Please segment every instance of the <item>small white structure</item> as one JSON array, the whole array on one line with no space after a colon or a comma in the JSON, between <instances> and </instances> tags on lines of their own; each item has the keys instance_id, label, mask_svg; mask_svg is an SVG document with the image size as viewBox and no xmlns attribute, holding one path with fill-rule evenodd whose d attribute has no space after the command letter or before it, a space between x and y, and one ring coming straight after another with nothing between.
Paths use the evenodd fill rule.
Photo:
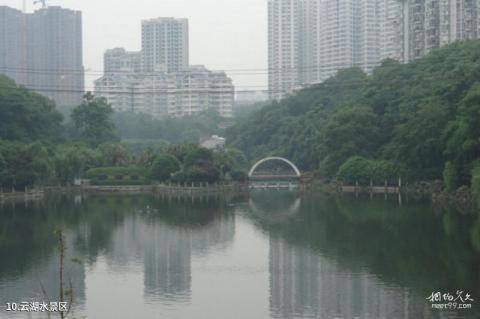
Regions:
<instances>
[{"instance_id":1,"label":"small white structure","mask_svg":"<svg viewBox=\"0 0 480 319\"><path fill-rule=\"evenodd\" d=\"M220 150L224 148L225 146L226 141L225 138L220 137L216 135L212 135L211 137L202 141L201 141L200 145L205 148L212 150Z\"/></svg>"}]
</instances>

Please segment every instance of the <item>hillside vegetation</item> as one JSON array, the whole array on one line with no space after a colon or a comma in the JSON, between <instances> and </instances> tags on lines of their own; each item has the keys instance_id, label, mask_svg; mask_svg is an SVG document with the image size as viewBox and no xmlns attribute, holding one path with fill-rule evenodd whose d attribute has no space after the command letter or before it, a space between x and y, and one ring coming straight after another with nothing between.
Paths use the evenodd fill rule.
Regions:
<instances>
[{"instance_id":1,"label":"hillside vegetation","mask_svg":"<svg viewBox=\"0 0 480 319\"><path fill-rule=\"evenodd\" d=\"M156 119L140 114L116 114L107 101L90 93L85 94L82 103L71 110L70 118L65 122L52 100L18 85L12 80L0 74L0 191L24 190L33 186L72 185L77 178L90 177L94 184L134 185L155 182L197 183L214 183L220 181L245 180L246 161L240 151L228 149L214 152L203 148L196 144L201 136L207 134L212 127L218 128L220 120L218 114L209 112L180 119L172 118ZM121 140L125 136L133 138ZM184 143L190 141L196 143Z\"/></svg>"},{"instance_id":2,"label":"hillside vegetation","mask_svg":"<svg viewBox=\"0 0 480 319\"><path fill-rule=\"evenodd\" d=\"M267 155L283 156L293 160L302 170L317 171L324 176L335 177L340 172L343 177L365 177L384 178L400 174L411 180L423 180L442 179L446 165L452 187L470 183L472 170L480 156L480 41L470 41L454 44L434 51L423 59L407 64L401 64L392 60L386 60L368 76L357 68L343 70L325 82L303 90L278 102L273 102L259 111L239 122L228 130L227 136L230 146L241 149L251 161Z\"/></svg>"}]
</instances>

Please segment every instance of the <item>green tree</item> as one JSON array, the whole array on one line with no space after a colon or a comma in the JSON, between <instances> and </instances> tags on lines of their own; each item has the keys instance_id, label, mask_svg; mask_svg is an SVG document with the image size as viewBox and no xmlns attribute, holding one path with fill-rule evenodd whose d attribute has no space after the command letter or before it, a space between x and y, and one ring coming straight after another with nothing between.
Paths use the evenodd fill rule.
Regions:
<instances>
[{"instance_id":1,"label":"green tree","mask_svg":"<svg viewBox=\"0 0 480 319\"><path fill-rule=\"evenodd\" d=\"M330 120L324 128L323 139L324 146L323 151L326 155L321 164L321 170L331 176L335 174L342 163L350 157L357 155L371 158L377 156L381 137L378 125L378 117L368 108L358 107L350 108L337 112Z\"/></svg>"},{"instance_id":2,"label":"green tree","mask_svg":"<svg viewBox=\"0 0 480 319\"><path fill-rule=\"evenodd\" d=\"M63 130L61 124L63 120L63 116L56 110L54 102L47 98L22 87L17 86L14 81L0 74L0 139L9 140L19 140L27 143L36 140L45 140L58 141L62 138Z\"/></svg>"},{"instance_id":3,"label":"green tree","mask_svg":"<svg viewBox=\"0 0 480 319\"><path fill-rule=\"evenodd\" d=\"M101 165L106 167L113 166L123 166L128 165L132 161L131 154L127 149L124 144L120 143L104 143L99 145L97 149L99 153Z\"/></svg>"},{"instance_id":4,"label":"green tree","mask_svg":"<svg viewBox=\"0 0 480 319\"><path fill-rule=\"evenodd\" d=\"M194 149L187 154L185 158L184 163L187 168L189 167L202 165L205 163L213 163L214 155L212 151L205 148L203 148L199 147L199 148Z\"/></svg>"},{"instance_id":5,"label":"green tree","mask_svg":"<svg viewBox=\"0 0 480 319\"><path fill-rule=\"evenodd\" d=\"M446 161L445 167L443 173L443 179L444 183L445 191L450 192L452 192L456 190L457 186L457 179L458 179L457 175L457 171L455 166L452 162L448 161L447 163Z\"/></svg>"},{"instance_id":6,"label":"green tree","mask_svg":"<svg viewBox=\"0 0 480 319\"><path fill-rule=\"evenodd\" d=\"M167 153L168 153L175 157L181 162L185 162L185 160L188 154L199 148L199 146L195 144L191 143L183 143L181 144L177 144L171 145L168 149Z\"/></svg>"},{"instance_id":7,"label":"green tree","mask_svg":"<svg viewBox=\"0 0 480 319\"><path fill-rule=\"evenodd\" d=\"M480 166L477 166L473 169L472 174L472 178L471 182L472 190L475 196L479 199L480 199Z\"/></svg>"},{"instance_id":8,"label":"green tree","mask_svg":"<svg viewBox=\"0 0 480 319\"><path fill-rule=\"evenodd\" d=\"M179 172L172 177L175 182L183 183L200 182L204 182L213 183L219 181L221 177L220 171L211 164L212 163L208 163L202 166L196 166L185 168L183 171Z\"/></svg>"},{"instance_id":9,"label":"green tree","mask_svg":"<svg viewBox=\"0 0 480 319\"><path fill-rule=\"evenodd\" d=\"M89 92L85 94L83 103L77 107L72 111L71 118L74 125L74 134L76 138L87 143L92 146L96 146L106 142L116 141L118 139L115 133L115 128L111 118L113 110L104 98L96 98Z\"/></svg>"},{"instance_id":10,"label":"green tree","mask_svg":"<svg viewBox=\"0 0 480 319\"><path fill-rule=\"evenodd\" d=\"M470 89L461 103L457 117L446 130L447 143L445 153L460 169L458 177L461 183L466 184L470 178L473 167L473 163L480 158L480 83L475 83Z\"/></svg>"},{"instance_id":11,"label":"green tree","mask_svg":"<svg viewBox=\"0 0 480 319\"><path fill-rule=\"evenodd\" d=\"M88 169L101 165L99 155L96 151L88 148L82 145L60 145L55 150L54 160L55 166L55 174L57 181L64 185L73 183L74 179L77 178L82 177Z\"/></svg>"},{"instance_id":12,"label":"green tree","mask_svg":"<svg viewBox=\"0 0 480 319\"><path fill-rule=\"evenodd\" d=\"M323 176L334 177L343 163L353 156L360 156L371 160L386 161L402 168L410 180L425 180L442 179L446 161L452 162L457 170L457 185L467 185L471 183L471 172L475 161L480 158L480 84L478 80L480 72L480 61L477 56L480 51L480 40L455 43L432 52L423 58L408 64L403 64L387 59L368 76L356 68L343 70L322 83L310 86L279 101L272 101L252 114L240 119L226 131L227 146L237 148L243 152L250 161L271 155L282 156L292 160L300 169L310 171L318 170Z\"/></svg>"},{"instance_id":13,"label":"green tree","mask_svg":"<svg viewBox=\"0 0 480 319\"><path fill-rule=\"evenodd\" d=\"M40 143L24 144L13 142L0 142L0 157L3 158L3 176L1 182L1 187L21 189L39 184L45 184L54 180L54 164L48 149Z\"/></svg>"},{"instance_id":14,"label":"green tree","mask_svg":"<svg viewBox=\"0 0 480 319\"><path fill-rule=\"evenodd\" d=\"M151 175L152 179L163 182L170 179L172 175L180 170L180 163L177 158L171 155L167 154L163 154L158 156L153 163L151 170Z\"/></svg>"},{"instance_id":15,"label":"green tree","mask_svg":"<svg viewBox=\"0 0 480 319\"><path fill-rule=\"evenodd\" d=\"M164 140L170 143L198 143L201 137L214 135L222 132L221 125L226 122L215 110L208 110L192 115L178 118L174 117L156 118L145 114L141 114L130 112L115 112L113 115L113 121L121 138L124 139L144 139L155 140L159 139Z\"/></svg>"}]
</instances>

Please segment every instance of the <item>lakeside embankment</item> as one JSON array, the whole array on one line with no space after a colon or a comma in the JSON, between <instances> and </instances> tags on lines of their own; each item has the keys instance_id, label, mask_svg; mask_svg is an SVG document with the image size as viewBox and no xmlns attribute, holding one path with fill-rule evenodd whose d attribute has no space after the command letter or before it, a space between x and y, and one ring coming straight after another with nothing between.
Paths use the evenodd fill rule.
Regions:
<instances>
[{"instance_id":1,"label":"lakeside embankment","mask_svg":"<svg viewBox=\"0 0 480 319\"><path fill-rule=\"evenodd\" d=\"M189 195L198 194L202 195L228 193L235 192L244 192L248 191L248 183L218 183L214 184L204 183L191 183L187 184L166 184L144 185L93 185L71 186L55 186L45 187L22 191L0 192L0 202L10 202L33 201L43 200L47 194L87 193L116 193L139 194L146 193L176 195Z\"/></svg>"},{"instance_id":2,"label":"lakeside embankment","mask_svg":"<svg viewBox=\"0 0 480 319\"><path fill-rule=\"evenodd\" d=\"M71 186L53 186L34 189L28 189L24 191L0 192L0 203L40 201L50 194L93 193L103 194L114 193L137 194L157 194L183 196L196 195L215 195L227 193L243 193L251 191L248 183L234 182L236 183L219 183L215 184L203 183L139 185L93 185ZM455 207L462 211L471 211L477 208L476 199L469 188L465 187L460 188L454 192L444 192L441 181L425 182L393 186L386 184L382 186L346 185L339 183L327 183L315 181L310 181L306 187L297 188L297 192L339 194L343 193L372 194L398 194L410 196L414 198L430 198L433 204L448 207Z\"/></svg>"},{"instance_id":3,"label":"lakeside embankment","mask_svg":"<svg viewBox=\"0 0 480 319\"><path fill-rule=\"evenodd\" d=\"M453 207L460 211L470 212L475 210L479 207L480 202L471 189L465 186L461 187L456 190L448 193L444 188L442 181L436 180L437 181L424 182L406 183L402 185L401 183L395 186L389 185L385 183L383 186L363 185L345 185L341 183L334 182L330 183L313 183L306 189L310 192L322 192L332 194L346 193L369 194L396 194L409 196L413 198L429 198L434 205L445 207Z\"/></svg>"}]
</instances>

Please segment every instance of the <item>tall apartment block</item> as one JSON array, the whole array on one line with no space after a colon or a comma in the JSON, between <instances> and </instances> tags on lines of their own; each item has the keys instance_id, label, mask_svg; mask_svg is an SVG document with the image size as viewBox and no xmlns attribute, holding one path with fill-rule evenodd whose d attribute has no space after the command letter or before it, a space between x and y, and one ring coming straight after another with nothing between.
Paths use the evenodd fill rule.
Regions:
<instances>
[{"instance_id":1,"label":"tall apartment block","mask_svg":"<svg viewBox=\"0 0 480 319\"><path fill-rule=\"evenodd\" d=\"M104 54L104 73L106 74L127 72L142 72L142 56L141 52L127 51L123 48L108 49Z\"/></svg>"},{"instance_id":2,"label":"tall apartment block","mask_svg":"<svg viewBox=\"0 0 480 319\"><path fill-rule=\"evenodd\" d=\"M269 0L268 5L269 25L269 89L271 98L277 99L295 90L306 85L320 82L333 75L340 69L357 65L370 72L377 65L382 53L381 28L384 24L387 10L382 6L382 0Z\"/></svg>"},{"instance_id":3,"label":"tall apartment block","mask_svg":"<svg viewBox=\"0 0 480 319\"><path fill-rule=\"evenodd\" d=\"M4 6L0 6L0 73L8 76L20 84L27 84L27 60L26 52L27 38L26 17L21 11Z\"/></svg>"},{"instance_id":4,"label":"tall apartment block","mask_svg":"<svg viewBox=\"0 0 480 319\"><path fill-rule=\"evenodd\" d=\"M234 87L230 78L223 72L207 70L204 66L190 66L182 71L170 73L164 72L138 73L112 72L95 81L95 95L106 98L115 110L149 114L156 117L170 116L175 117L181 117L187 115L192 115L208 109L215 109L223 117L232 117L234 98Z\"/></svg>"},{"instance_id":5,"label":"tall apartment block","mask_svg":"<svg viewBox=\"0 0 480 319\"><path fill-rule=\"evenodd\" d=\"M304 51L304 47L301 42L302 38L301 25L302 17L301 2L297 0L270 0L268 3L268 38L269 50L268 54L269 72L269 91L272 97L280 97L284 92L289 92L302 84L301 75L303 68L300 58Z\"/></svg>"},{"instance_id":6,"label":"tall apartment block","mask_svg":"<svg viewBox=\"0 0 480 319\"><path fill-rule=\"evenodd\" d=\"M142 21L142 52L144 67L144 71L151 72L157 70L172 72L179 71L189 66L189 44L188 19L160 18L156 19L146 20Z\"/></svg>"},{"instance_id":7,"label":"tall apartment block","mask_svg":"<svg viewBox=\"0 0 480 319\"><path fill-rule=\"evenodd\" d=\"M122 48L107 50L104 55L104 76L95 81L95 95L106 98L115 110L146 113L156 117L169 116L178 117L194 114L209 109L215 109L222 117L232 117L234 101L234 87L231 79L223 71L211 71L200 65L194 66L189 65L188 38L188 19L159 18L142 21L142 50L138 52L129 52Z\"/></svg>"},{"instance_id":8,"label":"tall apartment block","mask_svg":"<svg viewBox=\"0 0 480 319\"><path fill-rule=\"evenodd\" d=\"M27 14L1 5L0 10L0 72L12 78L19 84L36 91L54 100L58 106L75 106L81 103L84 90L84 75L82 50L82 19L81 12L69 10L54 6L38 10L31 14Z\"/></svg>"},{"instance_id":9,"label":"tall apartment block","mask_svg":"<svg viewBox=\"0 0 480 319\"><path fill-rule=\"evenodd\" d=\"M405 63L423 56L433 49L457 40L478 38L480 34L480 0L300 0L268 0L268 39L269 90L271 99L278 99L302 87L323 81L334 75L340 69L357 66L369 74L384 58L393 58Z\"/></svg>"},{"instance_id":10,"label":"tall apartment block","mask_svg":"<svg viewBox=\"0 0 480 319\"><path fill-rule=\"evenodd\" d=\"M475 39L480 37L480 0L425 0L421 1L407 0L399 1L401 5L401 9L396 19L398 27L397 33L401 35L401 46L400 55L401 61L406 62L422 57L433 49L460 40Z\"/></svg>"}]
</instances>

